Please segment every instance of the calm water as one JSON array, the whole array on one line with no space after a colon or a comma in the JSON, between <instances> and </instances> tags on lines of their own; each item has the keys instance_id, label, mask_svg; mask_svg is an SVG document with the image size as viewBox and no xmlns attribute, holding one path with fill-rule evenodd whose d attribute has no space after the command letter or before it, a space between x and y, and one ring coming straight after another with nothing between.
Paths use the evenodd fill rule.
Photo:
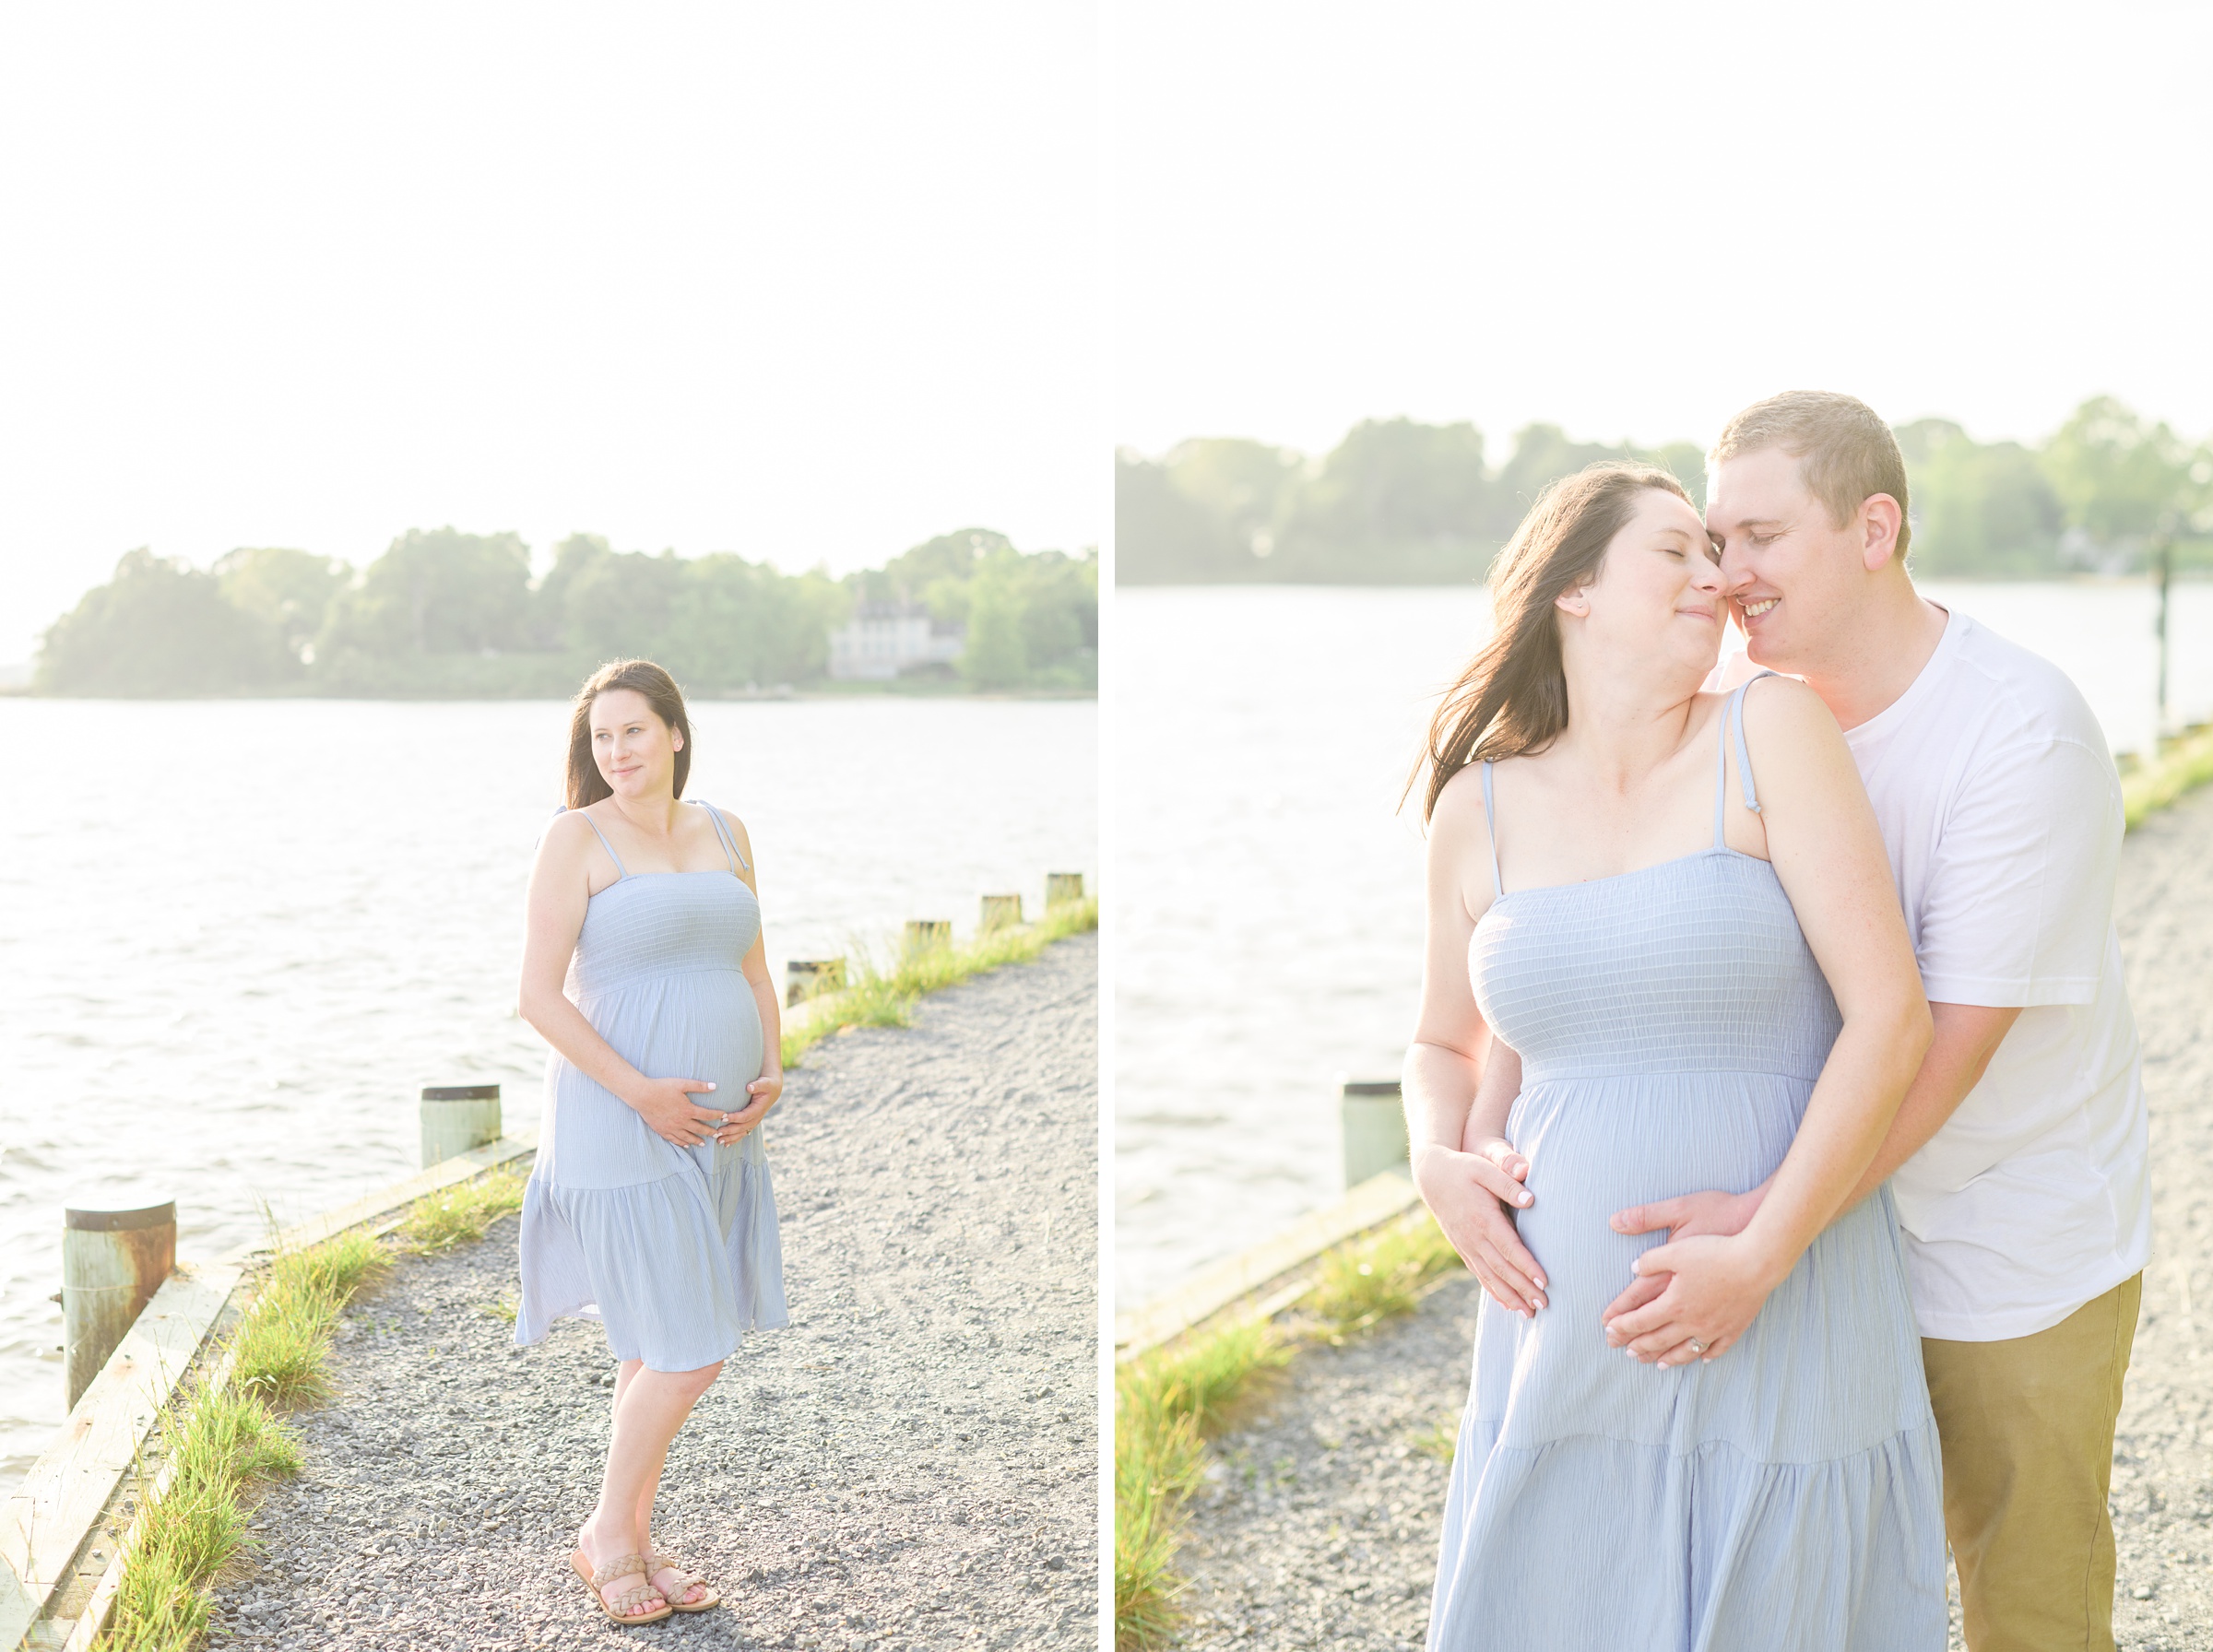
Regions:
<instances>
[{"instance_id":1,"label":"calm water","mask_svg":"<svg viewBox=\"0 0 2213 1652\"><path fill-rule=\"evenodd\" d=\"M513 1012L524 890L533 844L558 797L567 708L556 703L112 702L13 702L18 781L0 819L0 1489L21 1474L62 1416L58 1254L62 1205L125 1192L179 1200L181 1253L206 1257L262 1232L257 1200L295 1221L413 1172L418 1152L416 1092L424 1084L501 1080L510 1123L533 1123L545 1046ZM946 917L972 930L981 893L1021 890L1034 911L1047 871L1082 870L1095 887L1095 707L1091 703L882 699L697 704L691 794L729 808L747 822L758 856L771 965L886 939L906 917Z\"/></svg>"},{"instance_id":2,"label":"calm water","mask_svg":"<svg viewBox=\"0 0 2213 1652\"><path fill-rule=\"evenodd\" d=\"M1201 1265L1264 1236L1342 1190L1334 1088L1338 1075L1394 1077L1414 1011L1422 926L1420 837L1396 804L1436 695L1488 626L1487 599L1475 589L1153 589L1118 591L1118 677L1116 1118L1118 1301L1141 1302ZM2117 749L2141 749L2152 731L2152 594L2141 584L1924 585L1929 595L2055 661L2082 687ZM2176 587L2176 702L2187 717L2213 714L2213 586Z\"/></svg>"}]
</instances>

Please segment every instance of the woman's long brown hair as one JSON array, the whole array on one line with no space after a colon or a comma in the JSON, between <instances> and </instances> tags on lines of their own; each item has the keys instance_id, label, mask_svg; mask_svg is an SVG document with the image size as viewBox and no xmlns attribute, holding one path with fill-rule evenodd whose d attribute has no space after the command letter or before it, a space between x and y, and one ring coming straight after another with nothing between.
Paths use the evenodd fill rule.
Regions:
<instances>
[{"instance_id":1,"label":"woman's long brown hair","mask_svg":"<svg viewBox=\"0 0 2213 1652\"><path fill-rule=\"evenodd\" d=\"M1427 821L1446 784L1468 764L1543 750L1568 724L1568 705L1555 599L1596 579L1609 543L1634 513L1643 490L1659 489L1691 502L1683 484L1667 470L1624 462L1598 462L1545 488L1492 567L1494 631L1441 701L1432 719L1425 752L1408 779L1409 793L1428 774L1422 816Z\"/></svg>"},{"instance_id":2,"label":"woman's long brown hair","mask_svg":"<svg viewBox=\"0 0 2213 1652\"><path fill-rule=\"evenodd\" d=\"M591 708L598 696L612 690L631 690L642 694L663 724L681 736L681 746L674 754L674 796L680 799L688 776L692 752L692 738L681 692L669 672L651 661L633 659L614 661L600 667L584 684L574 703L566 766L566 807L574 810L611 796L611 788L598 770L592 749L590 724Z\"/></svg>"}]
</instances>

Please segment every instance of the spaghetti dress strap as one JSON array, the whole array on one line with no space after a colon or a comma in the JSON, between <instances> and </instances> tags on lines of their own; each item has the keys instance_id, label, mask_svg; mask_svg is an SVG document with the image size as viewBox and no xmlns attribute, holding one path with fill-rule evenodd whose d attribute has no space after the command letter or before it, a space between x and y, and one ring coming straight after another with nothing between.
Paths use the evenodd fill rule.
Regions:
<instances>
[{"instance_id":1,"label":"spaghetti dress strap","mask_svg":"<svg viewBox=\"0 0 2213 1652\"><path fill-rule=\"evenodd\" d=\"M1734 713L1734 736L1744 803L1746 809L1755 814L1761 813L1761 805L1757 801L1744 729L1744 699L1750 686L1764 677L1777 675L1770 671L1764 671L1741 685L1732 695L1724 713L1724 734L1728 729ZM1717 779L1717 844L1720 827L1719 799L1720 783Z\"/></svg>"},{"instance_id":2,"label":"spaghetti dress strap","mask_svg":"<svg viewBox=\"0 0 2213 1652\"><path fill-rule=\"evenodd\" d=\"M576 810L598 838L618 868L618 881L627 878L627 871L609 841L586 810ZM564 808L556 812L569 812Z\"/></svg>"},{"instance_id":3,"label":"spaghetti dress strap","mask_svg":"<svg viewBox=\"0 0 2213 1652\"><path fill-rule=\"evenodd\" d=\"M1485 760L1481 766L1481 782L1487 829L1489 832L1495 899L1502 897L1504 893L1496 841L1496 820L1492 761Z\"/></svg>"},{"instance_id":4,"label":"spaghetti dress strap","mask_svg":"<svg viewBox=\"0 0 2213 1652\"><path fill-rule=\"evenodd\" d=\"M726 855L732 862L731 870L735 876L740 868L751 871L750 864L737 848L733 836L716 808L703 800L694 799L695 803L705 810L716 830L717 835L726 849Z\"/></svg>"}]
</instances>

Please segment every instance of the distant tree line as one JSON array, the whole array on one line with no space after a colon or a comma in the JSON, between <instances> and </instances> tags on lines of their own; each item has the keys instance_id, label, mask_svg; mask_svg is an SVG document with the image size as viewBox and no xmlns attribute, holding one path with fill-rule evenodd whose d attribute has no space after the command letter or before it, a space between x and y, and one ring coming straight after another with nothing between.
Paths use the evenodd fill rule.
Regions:
<instances>
[{"instance_id":1,"label":"distant tree line","mask_svg":"<svg viewBox=\"0 0 2213 1652\"><path fill-rule=\"evenodd\" d=\"M32 681L40 693L136 696L266 693L426 697L567 694L600 661L627 655L656 658L693 692L825 683L830 633L861 601L910 604L966 631L961 659L926 673L952 687L1000 690L1096 688L1096 553L1019 552L1003 535L976 528L933 538L877 569L837 579L820 570L794 575L734 555L616 552L603 537L578 533L559 543L545 572L534 579L528 549L516 534L474 535L449 528L408 531L364 569L294 548L233 549L204 572L138 549L43 634Z\"/></svg>"},{"instance_id":2,"label":"distant tree line","mask_svg":"<svg viewBox=\"0 0 2213 1652\"><path fill-rule=\"evenodd\" d=\"M1359 423L1322 459L1236 437L1186 441L1157 460L1125 451L1117 459L1117 577L1122 584L1450 584L1478 580L1545 484L1598 459L1636 459L1669 468L1703 504L1704 452L1687 441L1651 449L1571 442L1555 425L1533 424L1518 432L1508 458L1493 469L1481 431L1468 422L1435 426L1402 419ZM1926 577L2021 578L2137 571L2158 535L2173 540L2177 568L2213 569L2213 443L2187 444L2164 424L2149 425L2112 397L2089 400L2041 447L1973 442L1957 423L1931 418L1897 428L1908 466L1913 568Z\"/></svg>"}]
</instances>

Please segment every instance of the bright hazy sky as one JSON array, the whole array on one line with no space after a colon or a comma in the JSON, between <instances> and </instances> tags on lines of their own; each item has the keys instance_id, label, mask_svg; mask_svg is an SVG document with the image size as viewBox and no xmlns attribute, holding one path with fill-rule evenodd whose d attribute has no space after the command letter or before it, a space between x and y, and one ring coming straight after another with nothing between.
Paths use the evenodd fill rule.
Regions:
<instances>
[{"instance_id":1,"label":"bright hazy sky","mask_svg":"<svg viewBox=\"0 0 2213 1652\"><path fill-rule=\"evenodd\" d=\"M1847 389L1894 419L1948 415L1981 438L2041 439L2085 396L2107 391L2197 437L2213 431L2213 220L2207 168L2213 156L2213 5L2112 0L2101 4L1614 5L1121 1L1115 8L1115 439L1151 453L1193 434L1248 434L1320 453L1362 417L1473 419L1501 458L1514 427L1544 419L1583 439L1710 440L1734 408L1786 387Z\"/></svg>"},{"instance_id":2,"label":"bright hazy sky","mask_svg":"<svg viewBox=\"0 0 2213 1652\"><path fill-rule=\"evenodd\" d=\"M27 658L36 632L135 545L203 564L234 545L292 545L365 562L410 525L519 531L539 549L574 529L606 533L622 549L729 549L791 567L871 565L936 533L980 523L1036 549L1097 542L1107 509L1097 241L1098 16L1085 0L944 0L933 5L8 5L0 25L0 664Z\"/></svg>"}]
</instances>

